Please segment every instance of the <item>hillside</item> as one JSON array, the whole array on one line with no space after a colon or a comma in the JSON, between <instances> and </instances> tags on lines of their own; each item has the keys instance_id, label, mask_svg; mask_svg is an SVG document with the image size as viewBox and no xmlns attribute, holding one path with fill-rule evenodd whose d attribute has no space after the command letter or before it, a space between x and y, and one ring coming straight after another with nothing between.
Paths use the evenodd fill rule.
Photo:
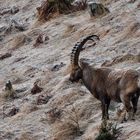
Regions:
<instances>
[{"instance_id":1,"label":"hillside","mask_svg":"<svg viewBox=\"0 0 140 140\"><path fill-rule=\"evenodd\" d=\"M7 1L1 0L0 3L0 84L1 96L4 94L5 83L9 80L13 83L13 88L17 91L18 98L10 100L6 100L1 97L0 99L0 140L94 140L98 132L101 121L101 115L100 102L92 96L82 83L72 83L69 81L70 67L70 55L72 48L77 41L89 34L96 34L100 36L100 41L94 47L88 47L81 53L80 57L88 59L89 63L95 67L107 66L107 67L127 69L127 68L140 69L140 0L100 0L105 3L106 6L111 12L105 16L98 18L91 18L87 10L76 12L66 15L61 15L46 22L42 23L37 21L36 8L41 5L41 1L37 0L5 0ZM139 102L136 120L134 121L130 121L123 123L118 123L119 127L123 127L120 140L140 140L140 100ZM120 105L112 102L109 113L110 113L110 121L116 122L116 108ZM30 92L35 82L41 87L41 92L35 94ZM75 125L78 125L72 119L77 120L82 134L75 134L76 130ZM15 107L19 110L13 115L8 111ZM42 42L35 43L39 35L43 36Z\"/></svg>"}]
</instances>

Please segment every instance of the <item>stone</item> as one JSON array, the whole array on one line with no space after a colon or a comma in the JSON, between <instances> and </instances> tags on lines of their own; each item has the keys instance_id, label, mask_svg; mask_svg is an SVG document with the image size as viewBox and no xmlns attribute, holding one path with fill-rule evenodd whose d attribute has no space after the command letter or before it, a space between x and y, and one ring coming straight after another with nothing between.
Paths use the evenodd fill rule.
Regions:
<instances>
[{"instance_id":1,"label":"stone","mask_svg":"<svg viewBox=\"0 0 140 140\"><path fill-rule=\"evenodd\" d=\"M109 12L108 8L104 7L104 5L100 3L95 3L91 2L89 3L88 4L88 10L90 14L91 17L98 17L103 16L109 13L110 11Z\"/></svg>"}]
</instances>

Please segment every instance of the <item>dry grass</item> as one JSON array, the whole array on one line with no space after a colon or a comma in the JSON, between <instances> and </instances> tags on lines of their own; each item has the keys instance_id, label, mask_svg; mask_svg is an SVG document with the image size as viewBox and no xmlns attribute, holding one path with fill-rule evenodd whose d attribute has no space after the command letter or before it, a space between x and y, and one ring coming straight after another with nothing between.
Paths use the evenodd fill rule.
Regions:
<instances>
[{"instance_id":1,"label":"dry grass","mask_svg":"<svg viewBox=\"0 0 140 140\"><path fill-rule=\"evenodd\" d=\"M123 42L123 41L128 39L131 38L139 38L140 34L139 30L140 28L140 23L135 21L130 21L128 25L129 26L127 26L121 31L121 35L118 37L116 37L116 42L115 43Z\"/></svg>"},{"instance_id":2,"label":"dry grass","mask_svg":"<svg viewBox=\"0 0 140 140\"><path fill-rule=\"evenodd\" d=\"M65 76L69 74L70 74L70 73L72 69L71 64L67 64L66 67L66 68L67 69L63 70L63 75Z\"/></svg>"},{"instance_id":3,"label":"dry grass","mask_svg":"<svg viewBox=\"0 0 140 140\"><path fill-rule=\"evenodd\" d=\"M24 132L20 135L19 140L36 140L38 139L34 136L33 136L28 132Z\"/></svg>"},{"instance_id":4,"label":"dry grass","mask_svg":"<svg viewBox=\"0 0 140 140\"><path fill-rule=\"evenodd\" d=\"M80 124L79 120L80 122L79 114L78 114L75 106L71 105L70 104L70 108L64 109L60 109L54 108L49 111L45 113L45 117L40 120L42 123L46 123L46 122L50 125L51 129L51 135L49 139L58 140L67 140L65 139L69 140L74 139L74 138L83 134L81 130L80 129Z\"/></svg>"},{"instance_id":5,"label":"dry grass","mask_svg":"<svg viewBox=\"0 0 140 140\"><path fill-rule=\"evenodd\" d=\"M63 35L63 39L64 38L71 36L72 34L73 33L77 31L78 25L70 24L65 25L67 26L66 30Z\"/></svg>"},{"instance_id":6,"label":"dry grass","mask_svg":"<svg viewBox=\"0 0 140 140\"><path fill-rule=\"evenodd\" d=\"M83 139L86 140L95 140L95 139L99 133L99 129L97 125L95 126L97 127L92 128L88 128L87 132L85 132Z\"/></svg>"},{"instance_id":7,"label":"dry grass","mask_svg":"<svg viewBox=\"0 0 140 140\"><path fill-rule=\"evenodd\" d=\"M63 109L63 119L59 120L61 121L59 122L55 124L54 123L55 128L54 135L55 133L54 137L59 140L59 139L63 140L68 139L74 139L74 137L82 135L83 133L80 128L80 119L77 109L76 111L76 107L73 105L71 105L69 109Z\"/></svg>"},{"instance_id":8,"label":"dry grass","mask_svg":"<svg viewBox=\"0 0 140 140\"><path fill-rule=\"evenodd\" d=\"M114 59L110 61L106 61L101 65L104 66L113 66L113 65L127 61L131 61L136 63L139 62L140 62L140 54L135 55L131 54L128 53L128 54L123 55L115 57L116 58L112 58Z\"/></svg>"},{"instance_id":9,"label":"dry grass","mask_svg":"<svg viewBox=\"0 0 140 140\"><path fill-rule=\"evenodd\" d=\"M26 41L27 43L28 37L24 34L22 33L14 37L11 43L9 44L12 46L11 50L15 50L23 46L24 44L25 46Z\"/></svg>"},{"instance_id":10,"label":"dry grass","mask_svg":"<svg viewBox=\"0 0 140 140\"><path fill-rule=\"evenodd\" d=\"M140 29L140 23L135 21L136 22L130 22L130 23L124 30L122 35L123 39L130 38L133 36L133 37L137 37L138 30Z\"/></svg>"},{"instance_id":11,"label":"dry grass","mask_svg":"<svg viewBox=\"0 0 140 140\"><path fill-rule=\"evenodd\" d=\"M53 108L47 112L45 112L45 116L43 119L42 117L40 121L44 123L45 122L46 122L51 125L52 124L54 124L56 122L60 122L60 121L62 114L62 110L61 110L57 108Z\"/></svg>"},{"instance_id":12,"label":"dry grass","mask_svg":"<svg viewBox=\"0 0 140 140\"><path fill-rule=\"evenodd\" d=\"M37 10L37 16L39 21L45 21L50 19L56 17L61 14L68 14L72 12L81 10L85 10L87 6L87 0L83 0L79 2L74 5L72 5L73 0L47 0L43 2L41 6L36 8Z\"/></svg>"},{"instance_id":13,"label":"dry grass","mask_svg":"<svg viewBox=\"0 0 140 140\"><path fill-rule=\"evenodd\" d=\"M13 89L8 90L10 89L6 90L4 90L1 95L1 99L2 98L5 100L14 99L18 96L17 95L14 89L12 88Z\"/></svg>"},{"instance_id":14,"label":"dry grass","mask_svg":"<svg viewBox=\"0 0 140 140\"><path fill-rule=\"evenodd\" d=\"M22 113L27 114L28 114L37 110L38 110L38 108L36 104L32 103L24 103L26 104L22 105L21 109L20 109Z\"/></svg>"},{"instance_id":15,"label":"dry grass","mask_svg":"<svg viewBox=\"0 0 140 140\"><path fill-rule=\"evenodd\" d=\"M49 1L51 0L47 0L43 2L40 7L37 7L37 12L38 20L40 21L44 21L48 20L53 17L57 16L59 14L65 13L69 13L70 10L71 12L71 8L72 6L70 1L62 0L53 0Z\"/></svg>"},{"instance_id":16,"label":"dry grass","mask_svg":"<svg viewBox=\"0 0 140 140\"><path fill-rule=\"evenodd\" d=\"M115 0L101 0L101 3L105 4L103 5L108 5L114 1L115 3Z\"/></svg>"},{"instance_id":17,"label":"dry grass","mask_svg":"<svg viewBox=\"0 0 140 140\"><path fill-rule=\"evenodd\" d=\"M68 84L66 87L65 85L65 90L67 87L67 90L64 92L67 94L61 94L63 95L59 94L57 94L59 95L54 98L56 99L52 101L54 102L49 102L48 105L56 107L59 105L59 107L63 107L65 105L70 103L68 103L69 101L73 102L81 97L81 96L78 90L74 89L76 90L74 91L71 89L68 88L70 88ZM57 91L63 88L63 83L61 83L57 86L59 87L56 87L55 91Z\"/></svg>"},{"instance_id":18,"label":"dry grass","mask_svg":"<svg viewBox=\"0 0 140 140\"><path fill-rule=\"evenodd\" d=\"M77 127L72 123L68 121L70 120L67 121L66 119L65 122L62 122L58 123L52 127L53 131L53 139L58 140L67 140L74 139L75 135L76 137Z\"/></svg>"},{"instance_id":19,"label":"dry grass","mask_svg":"<svg viewBox=\"0 0 140 140\"><path fill-rule=\"evenodd\" d=\"M122 109L118 109L116 113L116 120L117 120L121 123L124 121L127 113L125 109L126 108Z\"/></svg>"},{"instance_id":20,"label":"dry grass","mask_svg":"<svg viewBox=\"0 0 140 140\"><path fill-rule=\"evenodd\" d=\"M71 108L68 110L63 110L65 117L66 115L66 120L70 120L72 124L74 124L76 128L77 132L76 131L77 135L80 131L80 124L79 120L80 122L80 117L78 113L78 111L74 105L71 105Z\"/></svg>"},{"instance_id":21,"label":"dry grass","mask_svg":"<svg viewBox=\"0 0 140 140\"><path fill-rule=\"evenodd\" d=\"M24 120L25 118L25 113L24 112L22 113L20 112L15 115L13 116L12 117L10 120L11 125L12 123L16 123L18 121Z\"/></svg>"},{"instance_id":22,"label":"dry grass","mask_svg":"<svg viewBox=\"0 0 140 140\"><path fill-rule=\"evenodd\" d=\"M35 39L36 38L37 38L40 33L41 35L43 31L42 30L38 28L33 28L32 26L31 31L30 29L27 33L27 36L29 36Z\"/></svg>"}]
</instances>

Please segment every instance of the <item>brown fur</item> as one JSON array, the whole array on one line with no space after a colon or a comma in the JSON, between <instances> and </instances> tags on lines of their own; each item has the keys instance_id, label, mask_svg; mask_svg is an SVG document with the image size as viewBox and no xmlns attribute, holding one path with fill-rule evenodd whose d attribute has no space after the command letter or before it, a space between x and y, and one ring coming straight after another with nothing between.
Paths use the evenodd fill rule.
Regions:
<instances>
[{"instance_id":1,"label":"brown fur","mask_svg":"<svg viewBox=\"0 0 140 140\"><path fill-rule=\"evenodd\" d=\"M78 58L78 56L76 56L76 49L73 54L71 60L72 61L73 68L71 72L70 79L71 82L77 81L81 79L86 87L94 96L96 98L101 101L102 109L102 119L109 119L108 110L110 103L111 100L113 100L117 102L122 102L124 105L127 112L130 113L132 109L132 107L133 105L133 116L134 116L137 110L137 104L140 92L139 82L140 76L140 74L135 70L116 70L109 68L104 67L100 68L94 68L92 67L87 63L82 60L80 60L80 66L77 64L78 65L73 65L77 63L73 62L73 61L77 60L75 57ZM80 44L77 50L83 49L82 48L81 44ZM131 105L132 102L132 106Z\"/></svg>"}]
</instances>

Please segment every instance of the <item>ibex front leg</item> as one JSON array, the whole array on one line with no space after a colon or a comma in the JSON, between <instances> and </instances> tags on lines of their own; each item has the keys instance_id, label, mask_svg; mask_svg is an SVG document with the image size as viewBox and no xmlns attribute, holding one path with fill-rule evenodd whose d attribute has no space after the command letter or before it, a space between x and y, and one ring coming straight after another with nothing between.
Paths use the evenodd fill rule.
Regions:
<instances>
[{"instance_id":1,"label":"ibex front leg","mask_svg":"<svg viewBox=\"0 0 140 140\"><path fill-rule=\"evenodd\" d=\"M102 120L106 119L107 121L109 118L109 116L108 111L110 103L110 99L104 98L101 103L102 113Z\"/></svg>"}]
</instances>

